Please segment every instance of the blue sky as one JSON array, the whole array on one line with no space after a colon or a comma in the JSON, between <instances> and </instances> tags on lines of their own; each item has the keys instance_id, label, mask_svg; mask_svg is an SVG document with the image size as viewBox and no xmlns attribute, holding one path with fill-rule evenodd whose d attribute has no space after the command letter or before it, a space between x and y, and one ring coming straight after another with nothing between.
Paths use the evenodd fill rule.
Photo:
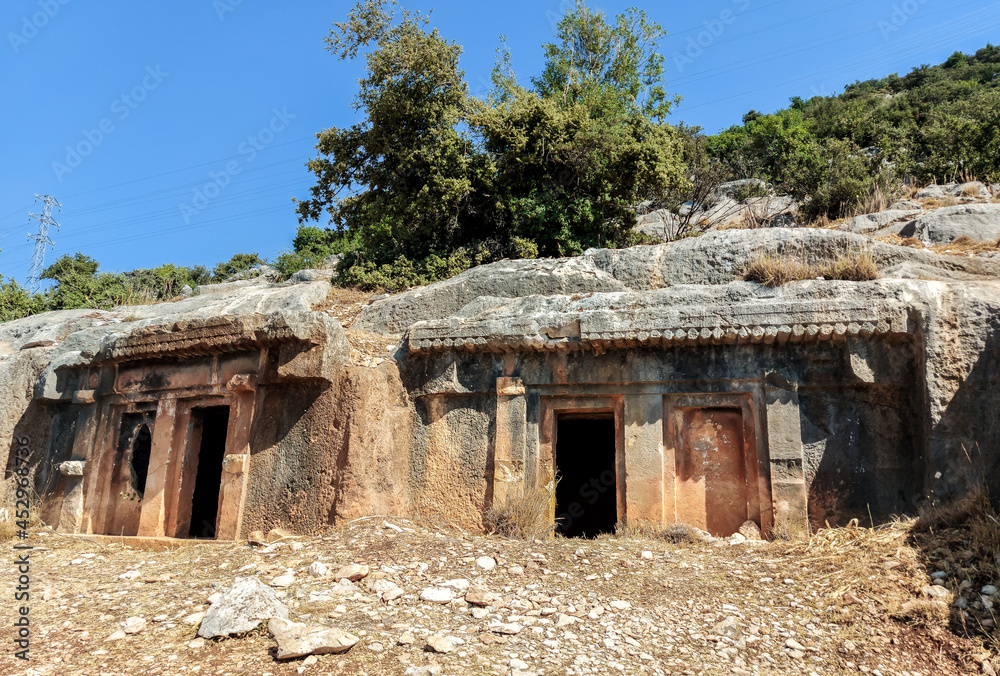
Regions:
<instances>
[{"instance_id":1,"label":"blue sky","mask_svg":"<svg viewBox=\"0 0 1000 676\"><path fill-rule=\"evenodd\" d=\"M314 134L323 128L348 126L359 119L351 104L364 62L340 62L323 48L331 23L346 16L352 2L232 0L181 0L139 3L68 0L6 0L0 9L0 89L3 93L0 137L0 275L25 280L34 246L26 240L35 193L55 195L63 204L45 261L79 251L100 260L102 270L124 270L167 263L212 265L240 251L271 257L288 247L297 225L291 198L306 197L313 180L303 164L313 155ZM848 83L942 61L955 51L971 52L1000 37L1000 4L984 0L706 0L702 2L623 2L608 0L590 5L611 15L637 4L669 31L664 44L667 90L685 98L672 118L714 132L737 122L750 109L769 112L785 106L789 97L837 93ZM524 82L541 70L542 49L569 0L507 0L501 4L450 0L405 0L406 8L433 11L432 24L465 48L462 63L472 92L484 92L501 34L506 35L517 72Z\"/></svg>"}]
</instances>

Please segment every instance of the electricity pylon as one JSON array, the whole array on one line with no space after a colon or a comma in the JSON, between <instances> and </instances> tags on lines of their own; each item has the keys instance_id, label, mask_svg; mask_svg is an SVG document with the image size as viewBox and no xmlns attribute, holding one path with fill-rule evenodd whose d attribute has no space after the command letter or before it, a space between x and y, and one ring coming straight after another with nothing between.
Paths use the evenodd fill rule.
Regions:
<instances>
[{"instance_id":1,"label":"electricity pylon","mask_svg":"<svg viewBox=\"0 0 1000 676\"><path fill-rule=\"evenodd\" d=\"M61 204L51 195L36 195L36 199L43 202L43 211L41 215L29 213L29 217L39 220L39 229L37 234L29 234L29 239L35 239L35 248L32 259L30 272L27 281L28 290L32 293L37 292L44 266L44 259L46 246L55 244L48 235L50 225L61 226L52 217L52 211L53 207L61 208Z\"/></svg>"}]
</instances>

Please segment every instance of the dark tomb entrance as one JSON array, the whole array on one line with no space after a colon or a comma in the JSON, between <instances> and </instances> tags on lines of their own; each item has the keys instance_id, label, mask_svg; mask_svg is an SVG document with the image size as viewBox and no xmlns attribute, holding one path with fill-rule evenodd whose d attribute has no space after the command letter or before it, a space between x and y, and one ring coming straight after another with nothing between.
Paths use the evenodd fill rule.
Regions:
<instances>
[{"instance_id":1,"label":"dark tomb entrance","mask_svg":"<svg viewBox=\"0 0 1000 676\"><path fill-rule=\"evenodd\" d=\"M193 409L193 414L201 428L201 436L198 454L196 478L192 501L189 536L193 538L215 538L221 484L223 461L225 451L229 418L229 406Z\"/></svg>"},{"instance_id":2,"label":"dark tomb entrance","mask_svg":"<svg viewBox=\"0 0 1000 676\"><path fill-rule=\"evenodd\" d=\"M559 479L556 488L556 531L566 537L594 537L603 533L613 533L618 520L617 507L617 484L615 467L616 445L615 421L613 413L603 414L566 414L558 416L556 440L556 468Z\"/></svg>"},{"instance_id":3,"label":"dark tomb entrance","mask_svg":"<svg viewBox=\"0 0 1000 676\"><path fill-rule=\"evenodd\" d=\"M152 437L148 425L143 424L136 434L132 449L130 465L133 485L140 498L144 494L147 480L151 449Z\"/></svg>"}]
</instances>

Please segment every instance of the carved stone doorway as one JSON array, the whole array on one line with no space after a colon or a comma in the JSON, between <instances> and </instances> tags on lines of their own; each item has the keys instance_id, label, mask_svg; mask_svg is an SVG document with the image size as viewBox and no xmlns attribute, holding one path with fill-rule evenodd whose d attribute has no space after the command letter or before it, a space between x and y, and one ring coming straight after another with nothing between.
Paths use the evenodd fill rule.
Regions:
<instances>
[{"instance_id":1,"label":"carved stone doorway","mask_svg":"<svg viewBox=\"0 0 1000 676\"><path fill-rule=\"evenodd\" d=\"M190 507L189 537L194 538L215 538L218 519L224 457L226 453L226 444L230 410L228 406L205 407L192 409L192 421L195 427L192 442L197 444L198 451L188 471L196 477Z\"/></svg>"},{"instance_id":2,"label":"carved stone doorway","mask_svg":"<svg viewBox=\"0 0 1000 676\"><path fill-rule=\"evenodd\" d=\"M557 417L557 425L555 461L559 480L556 486L556 531L567 537L593 537L605 533L613 533L618 520L617 499L617 477L615 469L616 441L614 413L603 414L562 414Z\"/></svg>"}]
</instances>

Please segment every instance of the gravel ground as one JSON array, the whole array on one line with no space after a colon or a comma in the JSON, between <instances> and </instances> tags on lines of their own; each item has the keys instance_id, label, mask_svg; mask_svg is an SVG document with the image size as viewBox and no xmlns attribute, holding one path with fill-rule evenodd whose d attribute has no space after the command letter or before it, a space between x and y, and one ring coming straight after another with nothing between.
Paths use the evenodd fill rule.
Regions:
<instances>
[{"instance_id":1,"label":"gravel ground","mask_svg":"<svg viewBox=\"0 0 1000 676\"><path fill-rule=\"evenodd\" d=\"M963 638L923 616L899 620L901 607L930 585L935 566L905 528L823 530L806 542L674 542L642 534L606 536L591 540L518 541L471 535L443 525L380 517L361 520L317 538L287 537L272 543L195 544L159 552L38 531L31 538L31 662L16 660L10 648L0 661L3 674L409 674L420 676L435 674L835 674L930 675L991 672L983 638ZM275 590L296 621L342 629L360 639L349 652L278 661L276 645L264 626L242 637L219 640L197 639L198 614L209 607L209 596L225 591L237 577L256 576L267 585L291 583ZM355 563L368 567L369 574L354 584L333 581L338 568ZM471 604L464 598L470 585L495 595L487 608ZM448 589L456 600L439 604L419 599L426 589ZM12 565L0 572L0 584L11 590L16 585ZM378 595L392 584L399 585L402 595L386 603ZM14 634L5 620L8 646Z\"/></svg>"}]
</instances>

